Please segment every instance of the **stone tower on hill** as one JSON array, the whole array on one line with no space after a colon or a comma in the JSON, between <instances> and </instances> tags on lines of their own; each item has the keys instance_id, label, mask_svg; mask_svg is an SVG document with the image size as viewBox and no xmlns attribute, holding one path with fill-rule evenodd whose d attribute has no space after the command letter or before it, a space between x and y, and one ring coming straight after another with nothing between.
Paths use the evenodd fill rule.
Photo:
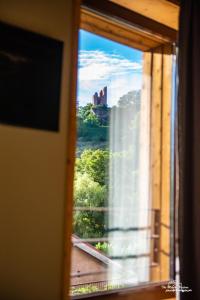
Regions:
<instances>
[{"instance_id":1,"label":"stone tower on hill","mask_svg":"<svg viewBox=\"0 0 200 300\"><path fill-rule=\"evenodd\" d=\"M99 96L97 92L95 92L95 94L93 96L93 105L106 105L107 107L107 87L104 87L103 90L100 91Z\"/></svg>"}]
</instances>

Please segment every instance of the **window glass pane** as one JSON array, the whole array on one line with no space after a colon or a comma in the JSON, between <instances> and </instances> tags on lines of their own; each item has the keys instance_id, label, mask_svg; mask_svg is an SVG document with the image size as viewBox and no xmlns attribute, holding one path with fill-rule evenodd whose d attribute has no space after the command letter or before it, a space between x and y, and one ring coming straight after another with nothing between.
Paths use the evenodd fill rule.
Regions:
<instances>
[{"instance_id":1,"label":"window glass pane","mask_svg":"<svg viewBox=\"0 0 200 300\"><path fill-rule=\"evenodd\" d=\"M76 162L74 188L74 214L72 244L71 294L74 295L126 287L140 284L152 280L152 268L156 267L158 263L159 230L157 226L159 222L160 212L151 205L150 172L150 104L150 75L145 73L143 65L143 53L139 51L84 31L80 29L79 46L78 89L77 108L77 137Z\"/></svg>"}]
</instances>

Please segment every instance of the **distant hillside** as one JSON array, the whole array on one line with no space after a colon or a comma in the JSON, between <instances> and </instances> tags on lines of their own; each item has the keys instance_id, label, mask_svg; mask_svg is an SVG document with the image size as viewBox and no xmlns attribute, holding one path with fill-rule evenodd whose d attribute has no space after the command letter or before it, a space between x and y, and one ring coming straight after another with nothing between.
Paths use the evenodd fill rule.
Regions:
<instances>
[{"instance_id":1,"label":"distant hillside","mask_svg":"<svg viewBox=\"0 0 200 300\"><path fill-rule=\"evenodd\" d=\"M79 157L85 149L108 149L109 145L109 117L112 110L117 110L124 109L130 112L130 110L134 112L133 119L135 119L137 114L140 110L140 99L141 93L140 89L135 91L131 91L121 97L120 98L116 106L110 108L105 105L94 105L90 103L83 107L79 107L78 111L77 120L77 131L78 135L77 146L77 156Z\"/></svg>"}]
</instances>

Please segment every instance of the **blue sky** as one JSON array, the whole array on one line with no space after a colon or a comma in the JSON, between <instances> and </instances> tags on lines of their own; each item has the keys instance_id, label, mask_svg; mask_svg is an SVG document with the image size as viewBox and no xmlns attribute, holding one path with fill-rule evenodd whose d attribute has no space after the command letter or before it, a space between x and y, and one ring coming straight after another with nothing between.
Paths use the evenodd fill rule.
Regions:
<instances>
[{"instance_id":1,"label":"blue sky","mask_svg":"<svg viewBox=\"0 0 200 300\"><path fill-rule=\"evenodd\" d=\"M104 86L108 86L108 106L116 105L120 97L132 90L136 90L141 88L142 80L141 69L142 71L142 52L104 38L90 33L80 29L79 36L79 52L78 75L78 100L80 107L92 101L92 96L96 91L99 92Z\"/></svg>"}]
</instances>

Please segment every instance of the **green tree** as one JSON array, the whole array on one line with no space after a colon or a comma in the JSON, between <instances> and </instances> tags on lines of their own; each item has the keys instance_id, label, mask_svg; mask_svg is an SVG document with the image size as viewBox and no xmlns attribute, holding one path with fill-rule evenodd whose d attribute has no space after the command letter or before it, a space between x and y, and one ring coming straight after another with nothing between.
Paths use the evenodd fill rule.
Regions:
<instances>
[{"instance_id":1,"label":"green tree","mask_svg":"<svg viewBox=\"0 0 200 300\"><path fill-rule=\"evenodd\" d=\"M110 244L107 242L101 242L103 243L99 242L98 242L95 246L97 250L101 251L108 255L109 255L110 252L112 247L111 244Z\"/></svg>"},{"instance_id":2,"label":"green tree","mask_svg":"<svg viewBox=\"0 0 200 300\"><path fill-rule=\"evenodd\" d=\"M101 185L93 180L87 173L83 174L77 172L76 175L74 187L74 198L75 204L74 202L75 207L93 208L94 207L102 207L105 205L105 201L107 194L106 187ZM100 211L95 211L85 210L87 211L77 210L74 215L74 221L73 225L75 234L82 238L101 237L104 235L106 227L105 222L104 212Z\"/></svg>"},{"instance_id":3,"label":"green tree","mask_svg":"<svg viewBox=\"0 0 200 300\"><path fill-rule=\"evenodd\" d=\"M79 108L78 113L78 117L79 123L81 119L82 120L84 124L85 124L90 127L98 127L100 124L98 119L92 110L93 105L92 103L88 103L86 106L82 107Z\"/></svg>"},{"instance_id":4,"label":"green tree","mask_svg":"<svg viewBox=\"0 0 200 300\"><path fill-rule=\"evenodd\" d=\"M99 149L95 150L87 149L88 150L84 150L79 159L77 159L76 168L77 166L77 171L81 173L82 174L87 173L93 180L101 185L107 185L108 181L108 170L109 156L109 152L106 150Z\"/></svg>"},{"instance_id":5,"label":"green tree","mask_svg":"<svg viewBox=\"0 0 200 300\"><path fill-rule=\"evenodd\" d=\"M83 107L79 107L78 112L78 116L83 120L85 120L91 112L91 110L93 106L93 104L91 103L89 103L84 106Z\"/></svg>"},{"instance_id":6,"label":"green tree","mask_svg":"<svg viewBox=\"0 0 200 300\"><path fill-rule=\"evenodd\" d=\"M100 124L98 119L94 113L92 112L91 112L84 121L84 122L87 126L94 127L99 127Z\"/></svg>"}]
</instances>

